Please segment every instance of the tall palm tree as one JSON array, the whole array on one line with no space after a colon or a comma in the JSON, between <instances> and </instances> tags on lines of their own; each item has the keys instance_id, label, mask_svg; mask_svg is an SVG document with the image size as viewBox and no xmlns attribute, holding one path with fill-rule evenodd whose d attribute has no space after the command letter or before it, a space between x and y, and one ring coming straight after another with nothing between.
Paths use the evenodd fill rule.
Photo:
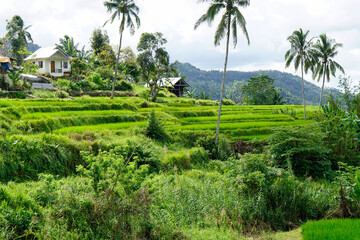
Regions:
<instances>
[{"instance_id":1,"label":"tall palm tree","mask_svg":"<svg viewBox=\"0 0 360 240\"><path fill-rule=\"evenodd\" d=\"M116 64L114 78L112 86L111 100L114 97L115 83L117 75L119 61L120 55L123 32L125 28L125 24L130 30L130 34L133 35L135 32L135 26L132 17L134 18L138 29L140 25L140 20L137 14L139 13L139 9L133 0L110 0L104 2L104 6L108 9L107 10L111 15L109 19L103 24L105 25L109 20L112 24L115 18L121 19L119 29L120 37L119 46L117 54Z\"/></svg>"},{"instance_id":2,"label":"tall palm tree","mask_svg":"<svg viewBox=\"0 0 360 240\"><path fill-rule=\"evenodd\" d=\"M286 67L287 69L294 60L294 64L295 70L298 70L299 64L301 68L302 88L303 99L304 111L304 117L306 120L306 108L304 88L304 70L306 74L313 64L311 54L312 42L311 38L308 42L307 38L310 31L303 32L303 31L300 27L300 30L293 31L292 35L287 38L291 45L291 47L285 54Z\"/></svg>"},{"instance_id":3,"label":"tall palm tree","mask_svg":"<svg viewBox=\"0 0 360 240\"><path fill-rule=\"evenodd\" d=\"M75 44L73 37L69 37L68 35L65 35L64 38L60 38L59 40L60 44L56 44L57 48L58 47L65 52L70 56L75 58L79 50L77 49L79 45L79 43Z\"/></svg>"},{"instance_id":4,"label":"tall palm tree","mask_svg":"<svg viewBox=\"0 0 360 240\"><path fill-rule=\"evenodd\" d=\"M205 14L200 17L196 23L194 27L195 31L202 23L207 22L210 26L214 20L216 16L221 10L225 10L223 13L220 23L218 25L215 36L214 41L215 46L219 45L221 40L226 36L227 40L223 77L221 89L219 108L218 118L216 132L216 136L215 141L218 142L219 129L224 90L225 83L229 49L230 35L232 33L234 48L236 47L237 43L238 35L237 37L238 25L246 37L249 45L250 43L248 33L246 27L246 21L239 9L239 7L245 7L250 4L250 0L199 0L202 2L210 2L210 6Z\"/></svg>"},{"instance_id":5,"label":"tall palm tree","mask_svg":"<svg viewBox=\"0 0 360 240\"><path fill-rule=\"evenodd\" d=\"M314 51L314 56L317 62L315 70L313 76L315 78L319 78L316 80L320 81L321 77L323 78L323 82L321 90L319 105L319 110L322 104L323 92L326 78L329 83L330 79L330 74L335 77L336 70L340 70L343 74L345 72L342 66L332 59L338 54L338 48L344 46L340 43L336 43L334 39L329 38L326 34L322 34L319 38L316 43L313 47Z\"/></svg>"}]
</instances>

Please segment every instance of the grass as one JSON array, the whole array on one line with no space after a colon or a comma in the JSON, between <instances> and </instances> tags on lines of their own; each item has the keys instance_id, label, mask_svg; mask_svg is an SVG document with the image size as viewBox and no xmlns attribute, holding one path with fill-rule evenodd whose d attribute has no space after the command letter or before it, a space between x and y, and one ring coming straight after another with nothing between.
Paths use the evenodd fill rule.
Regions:
<instances>
[{"instance_id":1,"label":"grass","mask_svg":"<svg viewBox=\"0 0 360 240\"><path fill-rule=\"evenodd\" d=\"M333 219L329 220L312 221L308 222L302 226L302 232L304 240L324 240L322 239L331 240L356 240L360 239L360 219Z\"/></svg>"},{"instance_id":2,"label":"grass","mask_svg":"<svg viewBox=\"0 0 360 240\"><path fill-rule=\"evenodd\" d=\"M200 130L216 130L218 107L215 102L203 102L192 99L174 98L161 98L159 103L152 103L148 102L147 107L143 107L144 99L132 97L117 97L113 100L102 97L91 98L87 96L73 99L32 99L18 100L0 99L0 116L6 126L13 126L14 131L26 131L30 133L46 132L67 133L82 133L87 130L96 131L104 129L111 130L125 129L136 127L143 127L150 110L155 109L158 118L167 123L166 127L168 131L185 130L195 131ZM297 113L297 117L301 120L302 106L245 106L227 105L223 107L220 128L223 134L232 139L244 138L246 140L267 138L272 132L274 127L300 125L311 123L311 121L297 120L288 115L282 114L273 114L274 110L282 108L294 109ZM313 110L310 106L308 110L309 114Z\"/></svg>"},{"instance_id":3,"label":"grass","mask_svg":"<svg viewBox=\"0 0 360 240\"><path fill-rule=\"evenodd\" d=\"M21 117L21 119L40 119L58 117L71 117L86 116L90 116L95 115L100 116L98 115L104 116L119 115L134 114L134 112L126 110L101 110L97 111L68 111L48 112L39 112L24 114Z\"/></svg>"},{"instance_id":4,"label":"grass","mask_svg":"<svg viewBox=\"0 0 360 240\"><path fill-rule=\"evenodd\" d=\"M242 122L226 123L222 123L220 126L220 130L224 130L245 129L249 129L256 128L269 127L290 126L306 124L311 122L312 121L300 120L296 120L298 121L284 122L267 122L269 121L263 122L265 121L257 122ZM181 126L170 127L169 130L173 131L174 130L181 130L179 129L186 130L215 130L216 128L216 123L212 123L214 124L197 124Z\"/></svg>"},{"instance_id":5,"label":"grass","mask_svg":"<svg viewBox=\"0 0 360 240\"><path fill-rule=\"evenodd\" d=\"M255 121L263 120L272 121L291 121L295 120L290 116L286 115L278 115L270 114L272 115L264 114L252 114L244 113L246 114L232 115L227 115L221 116L221 121L225 122L244 121L250 121L248 120ZM216 122L218 117L214 116L215 117L196 117L182 118L182 121L190 123L209 122Z\"/></svg>"},{"instance_id":6,"label":"grass","mask_svg":"<svg viewBox=\"0 0 360 240\"><path fill-rule=\"evenodd\" d=\"M147 122L143 121L145 122L130 122L116 123L106 124L90 125L82 126L68 127L60 129L53 131L56 133L62 134L71 133L82 133L86 131L98 131L106 129L109 130L114 130L130 128L135 127L142 127L146 126Z\"/></svg>"}]
</instances>

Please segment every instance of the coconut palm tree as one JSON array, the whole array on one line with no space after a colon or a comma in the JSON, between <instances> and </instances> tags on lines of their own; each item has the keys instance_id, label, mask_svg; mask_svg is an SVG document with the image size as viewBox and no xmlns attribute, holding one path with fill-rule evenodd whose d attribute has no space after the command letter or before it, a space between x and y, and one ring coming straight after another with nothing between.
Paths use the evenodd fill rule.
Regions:
<instances>
[{"instance_id":1,"label":"coconut palm tree","mask_svg":"<svg viewBox=\"0 0 360 240\"><path fill-rule=\"evenodd\" d=\"M343 74L345 72L342 66L332 59L338 54L338 48L344 46L340 43L336 43L334 39L329 38L326 34L322 34L319 38L316 43L313 47L314 51L314 56L317 62L316 67L314 71L313 77L320 81L322 76L323 80L319 104L319 110L322 104L323 92L326 78L329 83L330 79L330 74L335 77L336 70L340 70Z\"/></svg>"},{"instance_id":2,"label":"coconut palm tree","mask_svg":"<svg viewBox=\"0 0 360 240\"><path fill-rule=\"evenodd\" d=\"M302 87L303 100L304 110L304 117L306 120L306 108L304 88L304 70L306 74L311 67L312 69L313 63L311 53L312 43L312 39L308 40L307 39L309 31L303 32L303 31L300 27L300 30L293 31L292 35L287 38L291 45L291 48L285 53L286 68L288 68L293 61L294 63L294 67L297 72L299 65L301 69Z\"/></svg>"},{"instance_id":3,"label":"coconut palm tree","mask_svg":"<svg viewBox=\"0 0 360 240\"><path fill-rule=\"evenodd\" d=\"M19 15L15 15L10 21L7 20L6 30L8 31L5 36L7 40L9 40L11 44L11 49L10 51L12 55L12 57L16 58L18 62L18 64L22 64L23 60L26 55L22 53L26 47L28 42L33 42L31 35L28 31L28 29L32 26L30 25L25 27L24 21L22 19Z\"/></svg>"},{"instance_id":4,"label":"coconut palm tree","mask_svg":"<svg viewBox=\"0 0 360 240\"><path fill-rule=\"evenodd\" d=\"M137 14L139 13L139 9L133 0L110 0L104 2L104 6L108 9L106 10L111 14L110 18L103 24L106 25L109 20L112 24L116 18L121 19L119 29L120 37L119 46L117 54L116 64L114 78L112 86L111 100L114 97L115 83L117 75L119 61L123 34L126 25L130 29L130 33L132 36L135 32L135 26L132 17L134 18L138 29L140 25L140 20Z\"/></svg>"},{"instance_id":5,"label":"coconut palm tree","mask_svg":"<svg viewBox=\"0 0 360 240\"><path fill-rule=\"evenodd\" d=\"M223 76L220 98L218 118L216 132L216 137L215 141L218 142L219 129L221 113L224 91L225 82L226 78L226 72L228 59L230 36L232 32L234 48L237 44L238 35L237 37L238 27L240 28L247 39L249 45L250 43L249 36L246 27L246 21L239 9L239 7L245 7L250 4L250 0L199 0L202 2L210 2L210 6L205 14L200 17L197 21L194 27L195 31L202 23L207 22L210 26L218 13L222 10L224 10L219 24L218 25L215 36L214 41L215 46L219 45L221 40L226 36L227 41Z\"/></svg>"},{"instance_id":6,"label":"coconut palm tree","mask_svg":"<svg viewBox=\"0 0 360 240\"><path fill-rule=\"evenodd\" d=\"M64 38L60 38L59 40L60 44L56 44L57 48L58 47L65 52L70 56L75 58L79 50L77 49L79 45L79 43L77 43L75 44L73 37L69 37L68 35L65 35Z\"/></svg>"}]
</instances>

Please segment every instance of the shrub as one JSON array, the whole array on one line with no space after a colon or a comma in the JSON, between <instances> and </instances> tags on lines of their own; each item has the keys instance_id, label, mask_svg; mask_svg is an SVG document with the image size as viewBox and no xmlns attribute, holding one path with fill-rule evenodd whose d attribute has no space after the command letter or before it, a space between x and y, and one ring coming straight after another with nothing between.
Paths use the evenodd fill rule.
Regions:
<instances>
[{"instance_id":1,"label":"shrub","mask_svg":"<svg viewBox=\"0 0 360 240\"><path fill-rule=\"evenodd\" d=\"M27 235L27 239L35 239L35 235L34 232L39 229L43 219L40 209L33 200L30 199L22 193L10 192L4 188L0 186L0 235L1 239L15 239L22 238Z\"/></svg>"},{"instance_id":2,"label":"shrub","mask_svg":"<svg viewBox=\"0 0 360 240\"><path fill-rule=\"evenodd\" d=\"M325 178L330 178L332 174L331 166L331 162L328 160L327 155L330 151L324 145L324 135L320 130L319 126L315 125L311 126L301 126L289 128L278 128L269 139L270 155L276 166L287 169L291 169L296 176L309 176Z\"/></svg>"},{"instance_id":3,"label":"shrub","mask_svg":"<svg viewBox=\"0 0 360 240\"><path fill-rule=\"evenodd\" d=\"M202 166L206 165L210 160L208 152L203 148L197 147L198 148L194 148L190 149L189 153L191 161L192 164Z\"/></svg>"},{"instance_id":4,"label":"shrub","mask_svg":"<svg viewBox=\"0 0 360 240\"><path fill-rule=\"evenodd\" d=\"M143 101L140 105L141 108L148 108L149 107L149 103L147 101Z\"/></svg>"},{"instance_id":5,"label":"shrub","mask_svg":"<svg viewBox=\"0 0 360 240\"><path fill-rule=\"evenodd\" d=\"M43 99L51 98L55 98L55 96L54 92L50 91L42 90L33 90L32 93L33 96L40 98L45 98Z\"/></svg>"},{"instance_id":6,"label":"shrub","mask_svg":"<svg viewBox=\"0 0 360 240\"><path fill-rule=\"evenodd\" d=\"M105 67L99 67L96 69L96 73L98 73L101 77L103 79L112 79L114 74L113 75L113 70L111 68Z\"/></svg>"},{"instance_id":7,"label":"shrub","mask_svg":"<svg viewBox=\"0 0 360 240\"><path fill-rule=\"evenodd\" d=\"M58 98L69 98L69 94L65 91L64 91L59 90L55 92L55 97Z\"/></svg>"},{"instance_id":8,"label":"shrub","mask_svg":"<svg viewBox=\"0 0 360 240\"><path fill-rule=\"evenodd\" d=\"M233 153L231 149L230 143L228 139L224 136L220 134L218 141L218 145L216 144L214 135L209 136L201 137L196 141L196 146L198 146L202 147L209 152L209 155L210 159L216 160L214 159L226 161Z\"/></svg>"},{"instance_id":9,"label":"shrub","mask_svg":"<svg viewBox=\"0 0 360 240\"><path fill-rule=\"evenodd\" d=\"M169 138L166 132L165 131L164 127L160 121L156 118L154 109L153 109L150 114L147 127L146 126L145 135L148 137L155 140L162 141L168 141Z\"/></svg>"},{"instance_id":10,"label":"shrub","mask_svg":"<svg viewBox=\"0 0 360 240\"><path fill-rule=\"evenodd\" d=\"M126 81L123 80L119 82L118 80L115 85L115 90L118 91L132 91L133 89L130 83Z\"/></svg>"},{"instance_id":11,"label":"shrub","mask_svg":"<svg viewBox=\"0 0 360 240\"><path fill-rule=\"evenodd\" d=\"M177 152L169 154L165 157L164 164L168 169L170 169L176 167L179 169L189 169L191 164L191 158L189 154L189 152L184 150L184 151Z\"/></svg>"},{"instance_id":12,"label":"shrub","mask_svg":"<svg viewBox=\"0 0 360 240\"><path fill-rule=\"evenodd\" d=\"M150 91L148 88L139 92L139 97L141 98L145 98L143 99L149 100L150 98Z\"/></svg>"},{"instance_id":13,"label":"shrub","mask_svg":"<svg viewBox=\"0 0 360 240\"><path fill-rule=\"evenodd\" d=\"M104 83L102 78L99 74L95 73L96 74L91 75L88 77L88 81L92 82L94 84L91 84L91 90L105 90L104 87ZM83 89L86 90L88 89Z\"/></svg>"},{"instance_id":14,"label":"shrub","mask_svg":"<svg viewBox=\"0 0 360 240\"><path fill-rule=\"evenodd\" d=\"M237 105L230 99L223 99L223 105Z\"/></svg>"}]
</instances>

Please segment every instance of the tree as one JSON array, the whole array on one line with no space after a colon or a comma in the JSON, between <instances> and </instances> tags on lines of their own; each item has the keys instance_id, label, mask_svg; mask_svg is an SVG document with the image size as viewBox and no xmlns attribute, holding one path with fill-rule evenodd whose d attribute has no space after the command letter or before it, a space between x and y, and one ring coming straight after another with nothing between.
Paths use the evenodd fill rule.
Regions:
<instances>
[{"instance_id":1,"label":"tree","mask_svg":"<svg viewBox=\"0 0 360 240\"><path fill-rule=\"evenodd\" d=\"M116 57L114 52L110 45L108 44L104 44L101 48L99 53L96 56L96 58L100 61L100 65L107 66L114 66L116 61Z\"/></svg>"},{"instance_id":2,"label":"tree","mask_svg":"<svg viewBox=\"0 0 360 240\"><path fill-rule=\"evenodd\" d=\"M8 40L4 37L0 37L0 55L4 56L8 56L8 51L7 47L9 44Z\"/></svg>"},{"instance_id":3,"label":"tree","mask_svg":"<svg viewBox=\"0 0 360 240\"><path fill-rule=\"evenodd\" d=\"M168 52L162 46L168 41L163 37L162 33L157 32L153 34L151 33L143 33L140 38L139 45L138 43L137 50L140 52L137 58L137 61L141 68L142 77L143 81L147 83L150 89L151 101L155 101L158 92L160 88L161 80L163 78L167 78L176 75L176 71L173 64L170 64L170 58Z\"/></svg>"},{"instance_id":4,"label":"tree","mask_svg":"<svg viewBox=\"0 0 360 240\"><path fill-rule=\"evenodd\" d=\"M246 27L246 22L244 17L240 11L238 7L245 7L250 4L250 0L200 0L203 2L211 2L210 6L206 13L199 18L194 27L196 30L202 23L207 22L211 25L214 20L216 15L222 10L224 9L225 11L217 28L214 40L215 46L219 45L221 40L226 36L227 40L223 77L220 96L219 111L217 124L215 141L218 142L219 129L220 123L221 111L225 85L227 64L228 60L229 44L231 31L232 31L234 48L237 44L237 38L238 25L246 37L249 45L250 43L248 33Z\"/></svg>"},{"instance_id":5,"label":"tree","mask_svg":"<svg viewBox=\"0 0 360 240\"><path fill-rule=\"evenodd\" d=\"M252 77L248 80L247 84L243 86L242 90L245 97L244 101L250 105L282 105L282 98L275 87L274 80L267 75L260 75L262 76Z\"/></svg>"},{"instance_id":6,"label":"tree","mask_svg":"<svg viewBox=\"0 0 360 240\"><path fill-rule=\"evenodd\" d=\"M230 85L229 85L225 88L226 98L229 99L238 105L242 105L243 99L243 92L242 88L246 85L246 81L235 81Z\"/></svg>"},{"instance_id":7,"label":"tree","mask_svg":"<svg viewBox=\"0 0 360 240\"><path fill-rule=\"evenodd\" d=\"M101 28L98 28L93 30L92 34L90 39L91 47L95 55L95 56L99 54L100 53L102 48L107 44L109 45L110 43L109 37L106 31L102 32Z\"/></svg>"},{"instance_id":8,"label":"tree","mask_svg":"<svg viewBox=\"0 0 360 240\"><path fill-rule=\"evenodd\" d=\"M84 61L89 61L90 57L91 54L89 50L85 50L85 46L83 46L82 49L77 52L76 57L83 61L86 60Z\"/></svg>"},{"instance_id":9,"label":"tree","mask_svg":"<svg viewBox=\"0 0 360 240\"><path fill-rule=\"evenodd\" d=\"M111 100L114 97L115 83L117 75L121 46L122 42L123 32L125 28L125 24L130 29L130 33L132 36L135 32L135 26L132 17L134 18L138 29L140 25L140 20L137 14L139 13L139 9L133 0L110 0L105 2L104 1L104 5L107 9L107 11L112 14L107 22L106 20L105 25L109 20L112 24L116 17L120 19L121 18L119 29L120 37L119 46L117 54L115 72L112 87Z\"/></svg>"},{"instance_id":10,"label":"tree","mask_svg":"<svg viewBox=\"0 0 360 240\"><path fill-rule=\"evenodd\" d=\"M78 52L78 47L79 43L75 44L73 37L69 37L68 35L65 35L64 38L60 38L59 40L60 44L56 44L57 48L58 47L70 56L75 58Z\"/></svg>"},{"instance_id":11,"label":"tree","mask_svg":"<svg viewBox=\"0 0 360 240\"><path fill-rule=\"evenodd\" d=\"M150 113L147 126L145 132L146 136L152 139L160 141L167 141L169 137L168 136L166 132L163 124L156 118L154 109L152 109L152 111Z\"/></svg>"},{"instance_id":12,"label":"tree","mask_svg":"<svg viewBox=\"0 0 360 240\"><path fill-rule=\"evenodd\" d=\"M15 15L9 22L7 19L7 23L6 30L8 31L5 36L10 42L11 44L11 48L10 52L11 52L13 58L17 59L18 63L22 64L23 60L26 56L18 52L26 48L27 41L33 42L31 35L27 30L32 26L24 26L24 22L19 15Z\"/></svg>"},{"instance_id":13,"label":"tree","mask_svg":"<svg viewBox=\"0 0 360 240\"><path fill-rule=\"evenodd\" d=\"M312 49L312 38L308 42L307 38L310 31L303 32L303 31L300 27L300 30L293 31L292 35L287 38L291 45L291 48L285 53L286 68L290 66L291 62L295 61L294 62L295 70L298 70L299 64L301 69L302 87L303 102L304 108L304 117L306 120L306 108L304 88L304 70L306 74L310 68L312 68L313 63L311 54L312 52L311 47Z\"/></svg>"},{"instance_id":14,"label":"tree","mask_svg":"<svg viewBox=\"0 0 360 240\"><path fill-rule=\"evenodd\" d=\"M343 74L345 72L342 66L332 59L338 54L338 48L344 46L340 43L336 43L334 39L329 38L326 34L322 34L319 38L314 46L313 45L314 51L314 57L316 60L316 67L314 71L313 77L320 81L322 76L323 80L319 104L319 111L321 108L325 81L326 78L329 83L330 79L330 74L335 77L336 70L340 70Z\"/></svg>"}]
</instances>

